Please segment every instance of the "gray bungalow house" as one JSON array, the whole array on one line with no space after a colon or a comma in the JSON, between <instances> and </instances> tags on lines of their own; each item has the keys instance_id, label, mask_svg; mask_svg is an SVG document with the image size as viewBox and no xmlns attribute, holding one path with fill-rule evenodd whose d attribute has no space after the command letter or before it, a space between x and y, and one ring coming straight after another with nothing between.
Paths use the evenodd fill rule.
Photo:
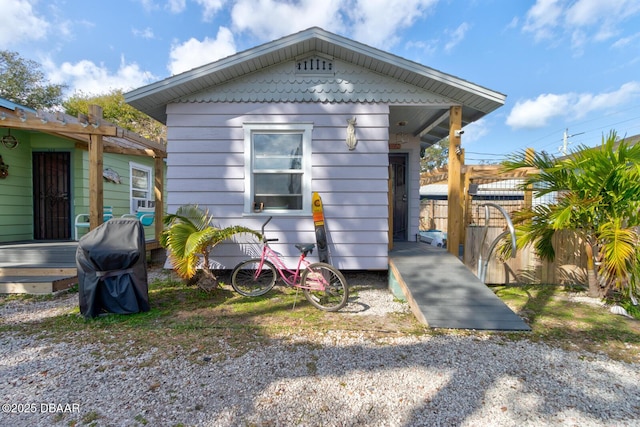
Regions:
<instances>
[{"instance_id":1,"label":"gray bungalow house","mask_svg":"<svg viewBox=\"0 0 640 427\"><path fill-rule=\"evenodd\" d=\"M394 241L415 241L419 230L420 188L420 149L449 136L451 141L450 171L455 171L463 127L504 105L505 95L411 61L314 27L126 93L126 102L167 125L167 210L174 213L180 205L192 203L208 209L221 226L242 225L258 229L269 215L274 218L267 228L270 237L280 238L273 246L291 265L298 256L293 244L315 242L311 208L312 192L318 192L323 199L331 262L342 270L388 270L388 252ZM247 248L232 242L218 246L213 254L217 268L233 268L246 254ZM450 190L460 191L459 174L451 173ZM453 209L452 221L461 229L462 217ZM455 241L456 233L449 226L449 241ZM451 203L460 203L459 197L450 197Z\"/></svg>"}]
</instances>

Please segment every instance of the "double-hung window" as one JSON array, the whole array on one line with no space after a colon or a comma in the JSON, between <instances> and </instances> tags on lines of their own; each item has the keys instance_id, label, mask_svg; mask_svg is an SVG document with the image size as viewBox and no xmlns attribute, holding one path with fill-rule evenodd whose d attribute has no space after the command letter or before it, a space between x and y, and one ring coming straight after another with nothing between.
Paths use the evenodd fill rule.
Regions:
<instances>
[{"instance_id":1,"label":"double-hung window","mask_svg":"<svg viewBox=\"0 0 640 427\"><path fill-rule=\"evenodd\" d=\"M154 205L153 201L152 174L151 168L137 163L130 162L130 212L135 213L138 207L153 207Z\"/></svg>"},{"instance_id":2,"label":"double-hung window","mask_svg":"<svg viewBox=\"0 0 640 427\"><path fill-rule=\"evenodd\" d=\"M258 212L281 213L310 213L311 177L311 137L312 125L307 123L293 123L291 124L245 124L245 166L247 179L245 194L245 213Z\"/></svg>"}]
</instances>

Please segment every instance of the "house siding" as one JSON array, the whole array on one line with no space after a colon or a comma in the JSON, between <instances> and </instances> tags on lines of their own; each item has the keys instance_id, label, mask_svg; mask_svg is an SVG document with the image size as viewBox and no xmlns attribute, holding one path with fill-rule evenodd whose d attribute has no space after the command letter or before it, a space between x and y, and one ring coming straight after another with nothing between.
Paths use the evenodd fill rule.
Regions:
<instances>
[{"instance_id":1,"label":"house siding","mask_svg":"<svg viewBox=\"0 0 640 427\"><path fill-rule=\"evenodd\" d=\"M12 129L11 134L19 141L19 145L13 150L4 149L0 151L4 163L9 165L9 175L5 178L0 180L0 242L18 241L31 239L33 235L33 218L31 156L30 144L31 134L27 132Z\"/></svg>"},{"instance_id":2,"label":"house siding","mask_svg":"<svg viewBox=\"0 0 640 427\"><path fill-rule=\"evenodd\" d=\"M70 216L71 238L74 231L74 219L77 214L89 212L89 191L88 178L89 156L88 151L76 147L74 142L64 138L59 138L45 133L27 132L12 129L12 133L21 143L14 149L0 152L5 163L9 164L9 176L0 182L0 242L28 241L34 238L33 178L32 153L41 151L54 152L71 152L71 212ZM103 162L105 167L117 171L121 178L120 184L103 181L104 205L113 207L115 217L130 212L129 183L129 162L132 161L153 168L153 159L145 157L105 153ZM145 227L146 239L154 238L154 227ZM87 231L81 228L80 237Z\"/></svg>"},{"instance_id":3,"label":"house siding","mask_svg":"<svg viewBox=\"0 0 640 427\"><path fill-rule=\"evenodd\" d=\"M220 226L243 225L258 230L266 218L264 214L243 214L245 185L244 144L243 123L312 123L312 190L320 193L324 205L331 263L342 269L387 269L388 241L388 106L380 104L349 104L211 103L175 103L167 107L168 143L167 210L174 213L182 204L194 203L209 210ZM315 234L311 215L288 214L274 217L267 229L269 236L281 239L272 247L282 253L289 266L294 266L298 255L293 244L315 242ZM255 253L255 246L224 243L213 251L214 268L231 269L249 253ZM345 143L347 119L356 117L357 148L350 152Z\"/></svg>"},{"instance_id":4,"label":"house siding","mask_svg":"<svg viewBox=\"0 0 640 427\"><path fill-rule=\"evenodd\" d=\"M130 181L130 162L149 167L153 171L154 161L151 157L134 156L110 153L104 153L103 160L104 168L113 169L120 177L120 183L103 180L103 206L112 206L114 217L119 217L125 214L131 214ZM81 213L88 213L90 204L89 195L89 154L88 150L77 149L74 153L72 177L74 195L72 205L73 213L72 218ZM144 227L146 240L151 240L155 238L155 226ZM88 229L79 229L79 237L87 233Z\"/></svg>"}]
</instances>

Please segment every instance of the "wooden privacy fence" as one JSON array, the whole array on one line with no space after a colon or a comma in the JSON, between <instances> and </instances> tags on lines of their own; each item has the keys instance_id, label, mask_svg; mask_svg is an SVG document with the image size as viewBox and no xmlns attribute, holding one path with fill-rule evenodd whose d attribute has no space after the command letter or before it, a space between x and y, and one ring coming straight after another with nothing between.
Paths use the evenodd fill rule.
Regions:
<instances>
[{"instance_id":1,"label":"wooden privacy fence","mask_svg":"<svg viewBox=\"0 0 640 427\"><path fill-rule=\"evenodd\" d=\"M467 166L464 170L465 175L464 230L464 252L463 261L470 270L478 274L480 250L485 222L485 210L482 205L488 203L499 206L511 217L515 211L540 204L554 203L554 194L548 195L543 198L536 197L531 189L522 189L524 176L536 170L514 171L510 173L503 173L498 166ZM586 258L581 240L572 232L557 232L553 243L557 254L554 262L543 261L536 256L532 248L528 247L518 251L516 258L502 261L496 257L496 250L492 253L486 268L485 283L490 284L524 283L567 284L586 284ZM446 172L422 174L421 185L426 186L421 190L420 223L421 230L429 230L436 229L447 233L449 205L446 194L439 184L445 180ZM489 225L487 235L482 249L483 265L487 258L489 246L500 233L507 229L507 222L499 211L492 206L489 210Z\"/></svg>"},{"instance_id":2,"label":"wooden privacy fence","mask_svg":"<svg viewBox=\"0 0 640 427\"><path fill-rule=\"evenodd\" d=\"M420 230L439 230L445 232L447 231L447 220L448 204L447 200L422 200L420 210ZM485 225L485 214L484 209L481 205L488 201L482 200L472 200L469 211L467 213L466 223L472 225ZM496 200L490 202L500 205L510 216L514 212L523 208L525 203L521 200ZM489 227L502 227L506 226L506 222L503 216L491 209Z\"/></svg>"},{"instance_id":3,"label":"wooden privacy fence","mask_svg":"<svg viewBox=\"0 0 640 427\"><path fill-rule=\"evenodd\" d=\"M517 256L503 261L497 258L497 248L492 253L487 264L485 284L532 284L537 283L563 285L587 285L586 258L583 242L574 232L561 231L556 233L553 243L556 254L555 260L551 262L541 260L535 254L532 247L525 248L517 252ZM480 248L484 227L472 226L467 228L463 263L472 271L478 274ZM482 265L487 259L489 246L505 229L489 226L486 238L482 247Z\"/></svg>"},{"instance_id":4,"label":"wooden privacy fence","mask_svg":"<svg viewBox=\"0 0 640 427\"><path fill-rule=\"evenodd\" d=\"M438 230L447 232L447 224L448 200L421 200L420 215L420 230Z\"/></svg>"}]
</instances>

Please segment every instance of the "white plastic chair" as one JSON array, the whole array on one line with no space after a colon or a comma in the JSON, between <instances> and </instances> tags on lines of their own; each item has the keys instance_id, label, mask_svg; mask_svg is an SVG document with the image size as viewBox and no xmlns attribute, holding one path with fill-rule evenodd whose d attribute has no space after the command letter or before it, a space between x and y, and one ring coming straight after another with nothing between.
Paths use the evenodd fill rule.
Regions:
<instances>
[{"instance_id":1,"label":"white plastic chair","mask_svg":"<svg viewBox=\"0 0 640 427\"><path fill-rule=\"evenodd\" d=\"M84 228L89 229L90 225L89 218L89 213L81 213L76 216L74 221L75 231L74 238L76 241L79 240L79 229ZM103 221L105 222L113 218L113 211L111 206L104 206L103 209Z\"/></svg>"}]
</instances>

